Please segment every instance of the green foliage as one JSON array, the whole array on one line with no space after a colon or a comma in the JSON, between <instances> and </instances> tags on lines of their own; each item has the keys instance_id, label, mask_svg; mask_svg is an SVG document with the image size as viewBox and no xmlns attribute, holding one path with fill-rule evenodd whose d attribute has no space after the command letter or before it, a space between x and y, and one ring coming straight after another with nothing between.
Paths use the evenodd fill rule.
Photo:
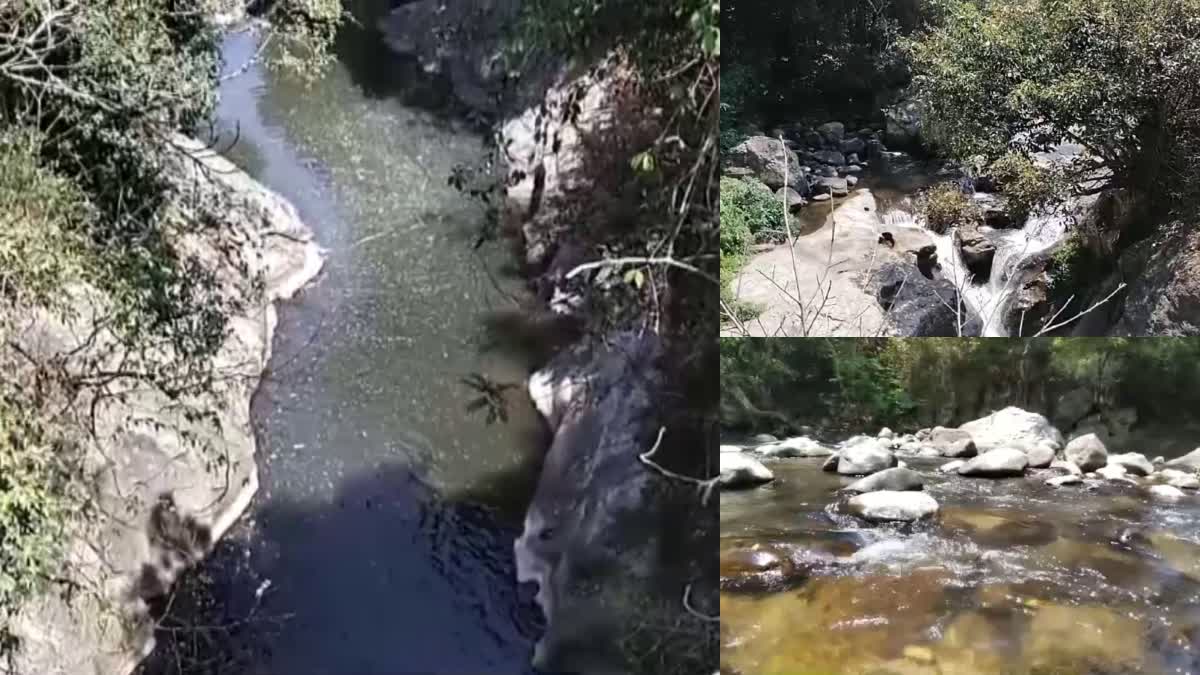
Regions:
<instances>
[{"instance_id":1,"label":"green foliage","mask_svg":"<svg viewBox=\"0 0 1200 675\"><path fill-rule=\"evenodd\" d=\"M899 38L914 29L923 19L923 3L916 0L900 0L882 3L863 0L776 2L769 0L728 0L724 3L722 24L732 47L726 50L726 69L741 72L734 88L744 81L745 98L722 96L722 102L729 100L740 119L794 121L798 101L811 113L814 106L829 108L823 112L835 119L847 114L874 116L878 115L878 94L904 84L907 79L907 66L899 49Z\"/></svg>"},{"instance_id":2,"label":"green foliage","mask_svg":"<svg viewBox=\"0 0 1200 675\"><path fill-rule=\"evenodd\" d=\"M948 3L942 25L906 44L915 71L914 86L925 107L938 144L960 159L978 155L990 163L1013 151L1027 157L1065 141L1082 144L1095 159L1076 166L1072 178L1105 180L1114 185L1135 185L1157 192L1170 174L1189 175L1197 166L1195 149L1171 147L1182 138L1192 138L1200 98L1200 28L1195 21L1200 5L1196 0L1018 0L989 3L961 0Z\"/></svg>"},{"instance_id":3,"label":"green foliage","mask_svg":"<svg viewBox=\"0 0 1200 675\"><path fill-rule=\"evenodd\" d=\"M74 453L67 452L44 426L36 409L5 385L0 395L0 655L9 639L3 628L12 612L24 598L44 587L57 572L56 568L64 540L64 530L71 503L68 497L78 469L69 462Z\"/></svg>"},{"instance_id":4,"label":"green foliage","mask_svg":"<svg viewBox=\"0 0 1200 675\"><path fill-rule=\"evenodd\" d=\"M1067 188L1063 174L1059 168L1038 166L1027 157L1010 151L991 163L987 172L1007 198L1006 207L1010 215L1019 222L1024 220L1028 215L1054 203L1066 193Z\"/></svg>"},{"instance_id":5,"label":"green foliage","mask_svg":"<svg viewBox=\"0 0 1200 675\"><path fill-rule=\"evenodd\" d=\"M930 188L924 196L923 209L928 227L939 233L945 232L948 227L965 225L980 221L981 213L977 205L954 183L942 183Z\"/></svg>"},{"instance_id":6,"label":"green foliage","mask_svg":"<svg viewBox=\"0 0 1200 675\"><path fill-rule=\"evenodd\" d=\"M724 230L728 226L735 231L746 230L749 234L749 243L766 239L781 238L784 234L783 205L766 186L759 182L726 177L720 179L720 198L722 242L726 241Z\"/></svg>"},{"instance_id":7,"label":"green foliage","mask_svg":"<svg viewBox=\"0 0 1200 675\"><path fill-rule=\"evenodd\" d=\"M1144 422L1163 424L1186 422L1200 401L1200 340L1193 338L1128 339L1120 338L1026 338L1022 339L946 338L768 340L729 338L721 339L721 406L723 427L745 431L790 433L807 424L831 433L860 433L884 425L906 428L939 424L955 426L1011 404L1052 414L1061 396L1081 388L1091 391L1095 400L1110 408L1133 407Z\"/></svg>"}]
</instances>

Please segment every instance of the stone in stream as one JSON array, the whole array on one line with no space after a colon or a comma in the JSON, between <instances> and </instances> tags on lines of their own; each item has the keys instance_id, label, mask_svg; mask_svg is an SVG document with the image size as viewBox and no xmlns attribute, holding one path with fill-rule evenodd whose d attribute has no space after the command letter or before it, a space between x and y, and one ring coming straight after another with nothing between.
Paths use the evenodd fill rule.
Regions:
<instances>
[{"instance_id":1,"label":"stone in stream","mask_svg":"<svg viewBox=\"0 0 1200 675\"><path fill-rule=\"evenodd\" d=\"M954 429L938 426L929 431L927 441L928 445L937 449L942 456L953 458L974 457L977 453L977 448L969 433L960 429Z\"/></svg>"},{"instance_id":2,"label":"stone in stream","mask_svg":"<svg viewBox=\"0 0 1200 675\"><path fill-rule=\"evenodd\" d=\"M822 466L822 471L827 472L836 472L840 461L840 455L836 453L826 459Z\"/></svg>"},{"instance_id":3,"label":"stone in stream","mask_svg":"<svg viewBox=\"0 0 1200 675\"><path fill-rule=\"evenodd\" d=\"M845 132L845 125L840 122L828 122L817 127L817 131L820 135L825 143L831 146L840 147L840 144L844 138Z\"/></svg>"},{"instance_id":4,"label":"stone in stream","mask_svg":"<svg viewBox=\"0 0 1200 675\"><path fill-rule=\"evenodd\" d=\"M877 439L866 437L857 437L848 441L838 452L839 461L837 467L837 473L844 475L862 475L871 474L895 466L897 461L893 452L882 445Z\"/></svg>"},{"instance_id":5,"label":"stone in stream","mask_svg":"<svg viewBox=\"0 0 1200 675\"><path fill-rule=\"evenodd\" d=\"M744 454L722 453L720 457L720 474L717 482L721 488L731 490L752 488L774 480L774 476L772 472L755 459Z\"/></svg>"},{"instance_id":6,"label":"stone in stream","mask_svg":"<svg viewBox=\"0 0 1200 675\"><path fill-rule=\"evenodd\" d=\"M1108 455L1107 459L1108 465L1117 465L1121 466L1131 474L1141 476L1146 476L1154 472L1153 464L1141 453L1128 452L1128 453Z\"/></svg>"},{"instance_id":7,"label":"stone in stream","mask_svg":"<svg viewBox=\"0 0 1200 675\"><path fill-rule=\"evenodd\" d=\"M1093 471L1107 465L1107 451L1103 443L1095 434L1086 434L1070 441L1064 450L1064 455L1067 460L1075 463L1084 472Z\"/></svg>"},{"instance_id":8,"label":"stone in stream","mask_svg":"<svg viewBox=\"0 0 1200 675\"><path fill-rule=\"evenodd\" d=\"M791 187L782 187L775 191L775 197L777 201L786 201L789 211L794 212L800 210L806 203L801 194Z\"/></svg>"},{"instance_id":9,"label":"stone in stream","mask_svg":"<svg viewBox=\"0 0 1200 675\"><path fill-rule=\"evenodd\" d=\"M923 480L920 474L905 467L898 466L883 470L858 480L841 489L846 492L865 493L879 491L910 491L923 489Z\"/></svg>"},{"instance_id":10,"label":"stone in stream","mask_svg":"<svg viewBox=\"0 0 1200 675\"><path fill-rule=\"evenodd\" d=\"M1144 643L1145 628L1139 620L1103 606L1046 605L1040 607L1029 623L1021 658L1023 665L1019 672L1044 674L1057 673L1145 673L1146 647Z\"/></svg>"},{"instance_id":11,"label":"stone in stream","mask_svg":"<svg viewBox=\"0 0 1200 675\"><path fill-rule=\"evenodd\" d=\"M1046 480L1044 484L1056 487L1079 484L1083 482L1082 476L1069 473L1064 475L1054 477Z\"/></svg>"},{"instance_id":12,"label":"stone in stream","mask_svg":"<svg viewBox=\"0 0 1200 675\"><path fill-rule=\"evenodd\" d=\"M965 226L959 228L955 231L954 240L959 249L964 264L971 274L973 283L981 283L990 279L992 263L996 252L996 245L974 226Z\"/></svg>"},{"instance_id":13,"label":"stone in stream","mask_svg":"<svg viewBox=\"0 0 1200 675\"><path fill-rule=\"evenodd\" d=\"M1200 489L1200 479L1195 474L1175 469L1165 468L1160 471L1150 475L1151 479L1171 486L1183 489Z\"/></svg>"},{"instance_id":14,"label":"stone in stream","mask_svg":"<svg viewBox=\"0 0 1200 675\"><path fill-rule=\"evenodd\" d=\"M773 190L783 187L786 173L788 185L794 188L802 195L808 192L807 182L800 168L799 160L794 152L783 147L778 140L765 136L752 136L732 148L722 160L724 165L749 169L760 180Z\"/></svg>"},{"instance_id":15,"label":"stone in stream","mask_svg":"<svg viewBox=\"0 0 1200 675\"><path fill-rule=\"evenodd\" d=\"M1200 471L1200 447L1191 452L1178 458L1173 459L1165 463L1166 467L1196 472Z\"/></svg>"},{"instance_id":16,"label":"stone in stream","mask_svg":"<svg viewBox=\"0 0 1200 675\"><path fill-rule=\"evenodd\" d=\"M840 152L828 150L821 150L813 153L813 157L824 164L836 167L844 166L846 163L846 157Z\"/></svg>"},{"instance_id":17,"label":"stone in stream","mask_svg":"<svg viewBox=\"0 0 1200 675\"><path fill-rule=\"evenodd\" d=\"M815 195L811 197L811 201L816 202L823 202L831 200L831 195L826 193L815 194Z\"/></svg>"},{"instance_id":18,"label":"stone in stream","mask_svg":"<svg viewBox=\"0 0 1200 675\"><path fill-rule=\"evenodd\" d=\"M753 435L752 439L755 444L763 444L777 442L779 441L778 437L767 433L761 433Z\"/></svg>"},{"instance_id":19,"label":"stone in stream","mask_svg":"<svg viewBox=\"0 0 1200 675\"><path fill-rule=\"evenodd\" d=\"M1041 442L1035 446L1023 448L1029 460L1029 466L1032 468L1044 468L1050 466L1054 460L1057 449L1054 445L1046 442Z\"/></svg>"},{"instance_id":20,"label":"stone in stream","mask_svg":"<svg viewBox=\"0 0 1200 675\"><path fill-rule=\"evenodd\" d=\"M1108 480L1117 480L1126 478L1127 470L1123 466L1115 464L1109 464L1099 468L1095 472L1098 476Z\"/></svg>"},{"instance_id":21,"label":"stone in stream","mask_svg":"<svg viewBox=\"0 0 1200 675\"><path fill-rule=\"evenodd\" d=\"M777 458L800 457L824 457L833 453L832 449L823 446L811 438L802 436L785 439L785 440L756 447L753 451L768 457Z\"/></svg>"},{"instance_id":22,"label":"stone in stream","mask_svg":"<svg viewBox=\"0 0 1200 675\"><path fill-rule=\"evenodd\" d=\"M955 472L967 463L967 460L963 459L958 459L944 464L939 467L938 471L942 473L950 473Z\"/></svg>"},{"instance_id":23,"label":"stone in stream","mask_svg":"<svg viewBox=\"0 0 1200 675\"><path fill-rule=\"evenodd\" d=\"M956 471L960 475L974 477L988 477L992 478L1022 475L1028 464L1028 457L1020 450L1013 448L998 448L984 453L970 460Z\"/></svg>"},{"instance_id":24,"label":"stone in stream","mask_svg":"<svg viewBox=\"0 0 1200 675\"><path fill-rule=\"evenodd\" d=\"M855 137L849 139L843 140L840 145L840 149L843 154L848 155L862 153L866 150L866 141L860 137Z\"/></svg>"},{"instance_id":25,"label":"stone in stream","mask_svg":"<svg viewBox=\"0 0 1200 675\"><path fill-rule=\"evenodd\" d=\"M833 176L819 176L814 183L814 189L818 194L826 192L836 197L843 197L849 195L849 188L847 180L844 178Z\"/></svg>"},{"instance_id":26,"label":"stone in stream","mask_svg":"<svg viewBox=\"0 0 1200 675\"><path fill-rule=\"evenodd\" d=\"M1071 475L1082 476L1083 472L1074 462L1063 460L1054 460L1048 467L1052 469L1058 469L1066 471Z\"/></svg>"},{"instance_id":27,"label":"stone in stream","mask_svg":"<svg viewBox=\"0 0 1200 675\"><path fill-rule=\"evenodd\" d=\"M1041 414L1025 411L1013 405L979 419L960 425L959 429L967 432L975 442L980 452L997 447L1013 446L1018 447L1035 447L1042 441L1046 441L1058 448L1062 448L1063 440L1062 434Z\"/></svg>"},{"instance_id":28,"label":"stone in stream","mask_svg":"<svg viewBox=\"0 0 1200 675\"><path fill-rule=\"evenodd\" d=\"M850 513L861 518L875 522L894 521L914 521L928 518L936 514L939 508L937 501L926 493L914 491L892 491L886 490L860 494L848 500L847 506Z\"/></svg>"},{"instance_id":29,"label":"stone in stream","mask_svg":"<svg viewBox=\"0 0 1200 675\"><path fill-rule=\"evenodd\" d=\"M1168 485L1155 485L1149 488L1150 495L1157 499L1172 501L1183 498L1185 495L1179 488Z\"/></svg>"}]
</instances>

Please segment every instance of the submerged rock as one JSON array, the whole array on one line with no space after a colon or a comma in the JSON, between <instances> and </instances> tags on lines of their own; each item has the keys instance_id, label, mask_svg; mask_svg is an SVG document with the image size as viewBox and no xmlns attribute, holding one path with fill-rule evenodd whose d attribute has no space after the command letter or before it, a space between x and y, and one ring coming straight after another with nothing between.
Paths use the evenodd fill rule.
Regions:
<instances>
[{"instance_id":1,"label":"submerged rock","mask_svg":"<svg viewBox=\"0 0 1200 675\"><path fill-rule=\"evenodd\" d=\"M858 517L877 522L888 521L915 521L931 517L937 513L939 506L934 498L923 492L886 490L861 494L851 498L847 503L848 511Z\"/></svg>"},{"instance_id":2,"label":"submerged rock","mask_svg":"<svg viewBox=\"0 0 1200 675\"><path fill-rule=\"evenodd\" d=\"M920 474L907 468L899 466L883 470L861 479L842 489L847 492L865 493L884 490L891 491L906 491L923 489L923 480Z\"/></svg>"},{"instance_id":3,"label":"submerged rock","mask_svg":"<svg viewBox=\"0 0 1200 675\"><path fill-rule=\"evenodd\" d=\"M1005 477L1022 475L1029 462L1025 453L1014 448L998 448L984 453L970 460L957 469L958 475L985 477Z\"/></svg>"},{"instance_id":4,"label":"submerged rock","mask_svg":"<svg viewBox=\"0 0 1200 675\"><path fill-rule=\"evenodd\" d=\"M744 454L722 453L720 457L720 472L718 483L724 489L731 490L751 488L775 480L772 472L754 458Z\"/></svg>"},{"instance_id":5,"label":"submerged rock","mask_svg":"<svg viewBox=\"0 0 1200 675\"><path fill-rule=\"evenodd\" d=\"M1095 434L1086 434L1070 441L1064 450L1064 455L1067 460L1073 462L1084 472L1093 471L1107 465L1107 451L1104 445Z\"/></svg>"},{"instance_id":6,"label":"submerged rock","mask_svg":"<svg viewBox=\"0 0 1200 675\"><path fill-rule=\"evenodd\" d=\"M1142 637L1145 631L1139 621L1105 607L1091 606L1080 607L1063 605L1050 605L1039 608L1029 625L1022 658L1029 673L1132 673L1145 672L1145 647Z\"/></svg>"}]
</instances>

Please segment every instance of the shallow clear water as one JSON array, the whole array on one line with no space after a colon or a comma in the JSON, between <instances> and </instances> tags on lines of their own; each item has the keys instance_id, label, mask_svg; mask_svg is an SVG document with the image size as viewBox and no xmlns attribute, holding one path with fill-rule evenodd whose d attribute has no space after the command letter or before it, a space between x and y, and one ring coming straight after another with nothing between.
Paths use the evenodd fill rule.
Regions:
<instances>
[{"instance_id":1,"label":"shallow clear water","mask_svg":"<svg viewBox=\"0 0 1200 675\"><path fill-rule=\"evenodd\" d=\"M853 480L820 471L820 460L790 459L767 463L778 479L764 488L721 495L722 673L763 674L908 673L1007 673L1200 673L1200 656L1193 647L1200 636L1200 498L1193 494L1175 504L1155 502L1139 486L1096 482L1094 489L1045 487L1041 471L1014 480L974 479L937 474L938 461L910 460L910 466L925 475L926 490L942 507L935 521L907 526L870 526L840 511L837 489Z\"/></svg>"},{"instance_id":2,"label":"shallow clear water","mask_svg":"<svg viewBox=\"0 0 1200 675\"><path fill-rule=\"evenodd\" d=\"M254 402L262 486L243 531L245 566L260 583L268 581L258 612L283 619L239 673L526 673L541 616L515 582L511 547L537 475L543 428L519 386L506 390L508 424L492 424L466 408L476 394L459 379L477 371L502 382L521 383L536 357L512 345L503 331L527 299L503 249L490 244L472 248L484 216L479 206L447 186L446 179L456 163L474 164L486 149L480 137L445 114L438 88L422 81L415 66L389 55L372 30L352 28L339 42L338 59L311 87L256 66L223 84L218 119L222 139L240 138L228 155L269 186L293 201L329 254L324 274L282 311L269 374ZM240 66L256 49L256 36L251 32L230 35L224 50L227 70ZM225 601L247 603L246 589L233 588Z\"/></svg>"}]
</instances>

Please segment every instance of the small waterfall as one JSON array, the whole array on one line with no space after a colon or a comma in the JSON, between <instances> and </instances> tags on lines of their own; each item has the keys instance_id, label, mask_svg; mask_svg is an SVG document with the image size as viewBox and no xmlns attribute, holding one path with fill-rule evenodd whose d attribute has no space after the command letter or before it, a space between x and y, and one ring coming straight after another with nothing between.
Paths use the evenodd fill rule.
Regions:
<instances>
[{"instance_id":1,"label":"small waterfall","mask_svg":"<svg viewBox=\"0 0 1200 675\"><path fill-rule=\"evenodd\" d=\"M1004 324L1008 310L1022 283L1020 271L1030 259L1052 248L1065 238L1069 217L1058 214L1031 217L1022 228L987 231L987 236L997 246L990 277L985 284L969 283L971 276L954 241L955 228L951 228L941 235L926 229L923 217L919 216L911 198L904 198L883 215L883 224L890 229L914 228L923 230L935 243L943 276L959 288L964 303L981 321L981 336L986 337L1008 337L1009 333Z\"/></svg>"}]
</instances>

